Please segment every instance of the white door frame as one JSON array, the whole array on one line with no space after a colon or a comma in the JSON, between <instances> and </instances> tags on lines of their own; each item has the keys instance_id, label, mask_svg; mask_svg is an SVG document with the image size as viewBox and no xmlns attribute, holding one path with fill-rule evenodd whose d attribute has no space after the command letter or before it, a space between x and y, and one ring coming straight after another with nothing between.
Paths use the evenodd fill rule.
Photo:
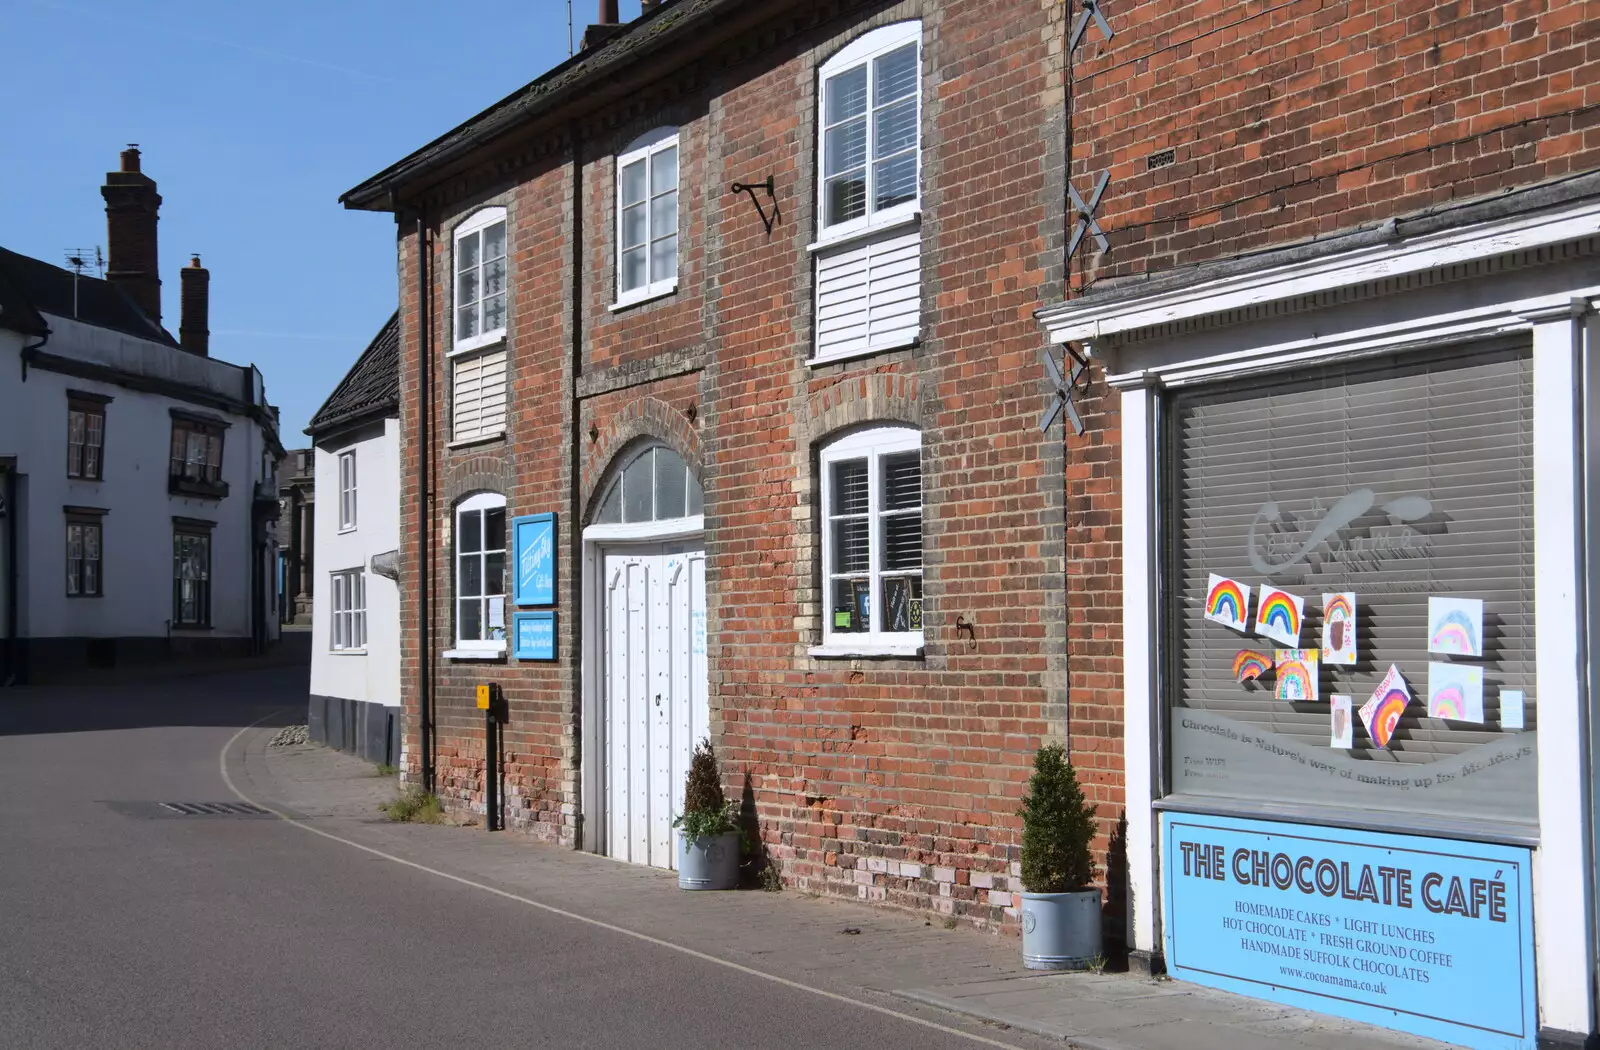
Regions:
<instances>
[{"instance_id":1,"label":"white door frame","mask_svg":"<svg viewBox=\"0 0 1600 1050\"><path fill-rule=\"evenodd\" d=\"M604 596L603 573L605 551L623 549L636 544L656 544L704 539L704 515L693 516L642 523L591 525L583 530L581 560L582 613L580 627L581 726L579 759L581 770L579 812L581 833L579 844L584 851L604 854L606 849L605 778L605 752L603 744L604 697L600 685L603 679Z\"/></svg>"}]
</instances>

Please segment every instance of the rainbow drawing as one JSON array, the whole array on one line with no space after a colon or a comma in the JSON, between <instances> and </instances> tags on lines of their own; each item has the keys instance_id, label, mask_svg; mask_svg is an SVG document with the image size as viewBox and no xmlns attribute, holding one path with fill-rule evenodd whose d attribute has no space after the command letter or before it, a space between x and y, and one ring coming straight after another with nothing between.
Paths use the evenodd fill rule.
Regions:
<instances>
[{"instance_id":1,"label":"rainbow drawing","mask_svg":"<svg viewBox=\"0 0 1600 1050\"><path fill-rule=\"evenodd\" d=\"M1472 665L1433 662L1429 664L1428 711L1430 717L1481 724L1484 720L1483 711L1483 667Z\"/></svg>"},{"instance_id":2,"label":"rainbow drawing","mask_svg":"<svg viewBox=\"0 0 1600 1050\"><path fill-rule=\"evenodd\" d=\"M1241 683L1259 678L1262 674L1272 669L1273 664L1261 653L1247 649L1241 649L1236 654L1233 661L1233 672L1237 681Z\"/></svg>"},{"instance_id":3,"label":"rainbow drawing","mask_svg":"<svg viewBox=\"0 0 1600 1050\"><path fill-rule=\"evenodd\" d=\"M1276 676L1275 698L1287 702L1319 702L1319 651L1315 649L1276 650L1275 656Z\"/></svg>"},{"instance_id":4,"label":"rainbow drawing","mask_svg":"<svg viewBox=\"0 0 1600 1050\"><path fill-rule=\"evenodd\" d=\"M1482 637L1482 620L1483 604L1481 599L1466 599L1429 597L1429 633L1428 652L1433 653L1479 657L1483 656Z\"/></svg>"},{"instance_id":5,"label":"rainbow drawing","mask_svg":"<svg viewBox=\"0 0 1600 1050\"><path fill-rule=\"evenodd\" d=\"M1215 574L1209 574L1208 592L1204 610L1204 618L1243 632L1247 626L1251 589L1250 585L1243 585L1232 579Z\"/></svg>"},{"instance_id":6,"label":"rainbow drawing","mask_svg":"<svg viewBox=\"0 0 1600 1050\"><path fill-rule=\"evenodd\" d=\"M1386 749L1391 741L1399 720L1409 703L1410 697L1406 682L1396 666L1391 665L1384 678L1359 711L1369 736L1377 748Z\"/></svg>"},{"instance_id":7,"label":"rainbow drawing","mask_svg":"<svg viewBox=\"0 0 1600 1050\"><path fill-rule=\"evenodd\" d=\"M1260 600L1256 616L1256 633L1274 640L1286 646L1297 647L1303 615L1304 599L1264 585L1261 590Z\"/></svg>"},{"instance_id":8,"label":"rainbow drawing","mask_svg":"<svg viewBox=\"0 0 1600 1050\"><path fill-rule=\"evenodd\" d=\"M1322 656L1323 662L1332 665L1353 665L1356 661L1356 640L1355 636L1356 596L1353 592L1323 593Z\"/></svg>"}]
</instances>

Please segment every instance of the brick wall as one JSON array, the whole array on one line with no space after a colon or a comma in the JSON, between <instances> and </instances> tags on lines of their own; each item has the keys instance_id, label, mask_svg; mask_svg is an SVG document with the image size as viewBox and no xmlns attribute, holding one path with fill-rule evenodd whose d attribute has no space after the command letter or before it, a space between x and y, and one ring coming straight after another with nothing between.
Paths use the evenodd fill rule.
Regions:
<instances>
[{"instance_id":1,"label":"brick wall","mask_svg":"<svg viewBox=\"0 0 1600 1050\"><path fill-rule=\"evenodd\" d=\"M800 4L770 25L576 125L577 147L562 139L506 181L460 179L430 203L435 276L447 271L448 229L487 202L507 205L512 225L512 433L506 441L453 451L435 429L435 587L446 597L449 504L475 487L504 486L512 515L559 509L564 541L558 586L561 658L557 665L444 665L436 671L440 790L456 803L481 806L481 720L469 691L475 680L500 680L510 701L507 783L513 822L567 843L576 837L576 814L601 817L581 796L580 695L574 664L583 615L573 561L582 520L615 458L641 439L664 440L700 472L705 494L711 725L731 792L755 802L764 853L791 886L943 912L986 927L1013 923L1019 826L1016 812L1034 750L1047 739L1068 739L1105 825L1099 856L1111 853L1121 802L1120 700L1111 632L1120 624L1113 400L1088 404L1092 435L1067 443L1037 427L1046 402L1035 306L1062 293L1065 210L1063 7L1049 0L908 0L892 5ZM843 362L811 365L817 67L836 50L869 28L917 16L924 20L922 325L920 345ZM926 655L920 659L837 660L808 654L821 639L817 448L849 425L894 420L919 427L923 436ZM614 311L615 154L640 134L671 123L681 134L679 290L649 303ZM401 227L407 486L416 484L415 246ZM749 198L726 187L773 175L782 217L769 236ZM443 360L432 405L440 423L448 417ZM577 347L573 349L571 264L579 264ZM407 712L416 711L414 646L408 646ZM407 771L416 771L416 718L407 719ZM404 532L414 537L416 489L407 488ZM448 603L437 601L436 629L448 637Z\"/></svg>"},{"instance_id":2,"label":"brick wall","mask_svg":"<svg viewBox=\"0 0 1600 1050\"><path fill-rule=\"evenodd\" d=\"M1072 64L1072 166L1074 183L1085 196L1102 171L1112 176L1099 215L1111 248L1102 258L1089 246L1074 263L1074 281L1083 286L1309 239L1380 222L1394 216L1600 167L1600 18L1587 0L1372 0L1223 3L1219 0L1146 0L1107 7L1116 35L1108 45L1091 27ZM1172 163L1151 167L1168 149Z\"/></svg>"}]
</instances>

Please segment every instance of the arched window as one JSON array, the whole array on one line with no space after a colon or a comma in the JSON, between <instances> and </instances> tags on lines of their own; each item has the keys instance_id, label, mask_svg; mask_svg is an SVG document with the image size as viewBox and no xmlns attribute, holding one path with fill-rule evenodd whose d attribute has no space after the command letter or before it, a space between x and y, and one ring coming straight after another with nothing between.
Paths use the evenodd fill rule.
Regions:
<instances>
[{"instance_id":1,"label":"arched window","mask_svg":"<svg viewBox=\"0 0 1600 1050\"><path fill-rule=\"evenodd\" d=\"M922 644L922 570L923 566L920 431L904 426L877 426L851 432L825 445L820 452L825 646L890 653L915 649Z\"/></svg>"},{"instance_id":2,"label":"arched window","mask_svg":"<svg viewBox=\"0 0 1600 1050\"><path fill-rule=\"evenodd\" d=\"M506 554L507 538L505 497L496 493L481 493L462 501L455 511L455 553L454 557L456 650L482 650L495 653L504 652L506 643Z\"/></svg>"},{"instance_id":3,"label":"arched window","mask_svg":"<svg viewBox=\"0 0 1600 1050\"><path fill-rule=\"evenodd\" d=\"M677 453L664 445L652 444L633 454L614 475L601 499L592 524L639 523L694 516L703 513L703 495L700 482Z\"/></svg>"}]
</instances>

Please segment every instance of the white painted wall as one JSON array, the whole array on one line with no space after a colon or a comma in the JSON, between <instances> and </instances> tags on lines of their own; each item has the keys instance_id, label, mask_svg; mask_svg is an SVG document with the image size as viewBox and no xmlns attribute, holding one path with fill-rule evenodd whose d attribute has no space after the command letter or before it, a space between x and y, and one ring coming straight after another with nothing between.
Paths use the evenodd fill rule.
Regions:
<instances>
[{"instance_id":1,"label":"white painted wall","mask_svg":"<svg viewBox=\"0 0 1600 1050\"><path fill-rule=\"evenodd\" d=\"M272 476L273 466L261 426L247 415L104 381L32 367L22 380L20 353L25 340L5 330L0 341L0 457L15 456L25 492L19 502L24 564L18 634L35 638L165 637L172 612L172 518L178 516L214 521L211 556L212 627L208 630L173 632L213 638L249 637L251 626L251 574L260 551L251 552L251 514L256 482ZM253 379L249 369L47 314L51 335L42 352L117 368L239 399L250 396ZM174 408L219 417L230 423L224 440L222 473L231 490L221 501L168 494L168 468ZM102 481L86 481L67 478L67 390L108 395ZM64 505L102 508L102 597L67 597ZM276 637L275 617L267 615L270 636ZM262 595L263 609L270 609L270 595Z\"/></svg>"},{"instance_id":2,"label":"white painted wall","mask_svg":"<svg viewBox=\"0 0 1600 1050\"><path fill-rule=\"evenodd\" d=\"M400 627L397 583L370 571L371 557L399 548L399 420L392 418L317 442L315 453L315 508L313 565L318 576L314 585L311 694L400 706ZM366 580L367 646L359 651L331 649L332 573L362 567ZM355 529L339 531L339 454L352 450L356 452L357 508Z\"/></svg>"}]
</instances>

